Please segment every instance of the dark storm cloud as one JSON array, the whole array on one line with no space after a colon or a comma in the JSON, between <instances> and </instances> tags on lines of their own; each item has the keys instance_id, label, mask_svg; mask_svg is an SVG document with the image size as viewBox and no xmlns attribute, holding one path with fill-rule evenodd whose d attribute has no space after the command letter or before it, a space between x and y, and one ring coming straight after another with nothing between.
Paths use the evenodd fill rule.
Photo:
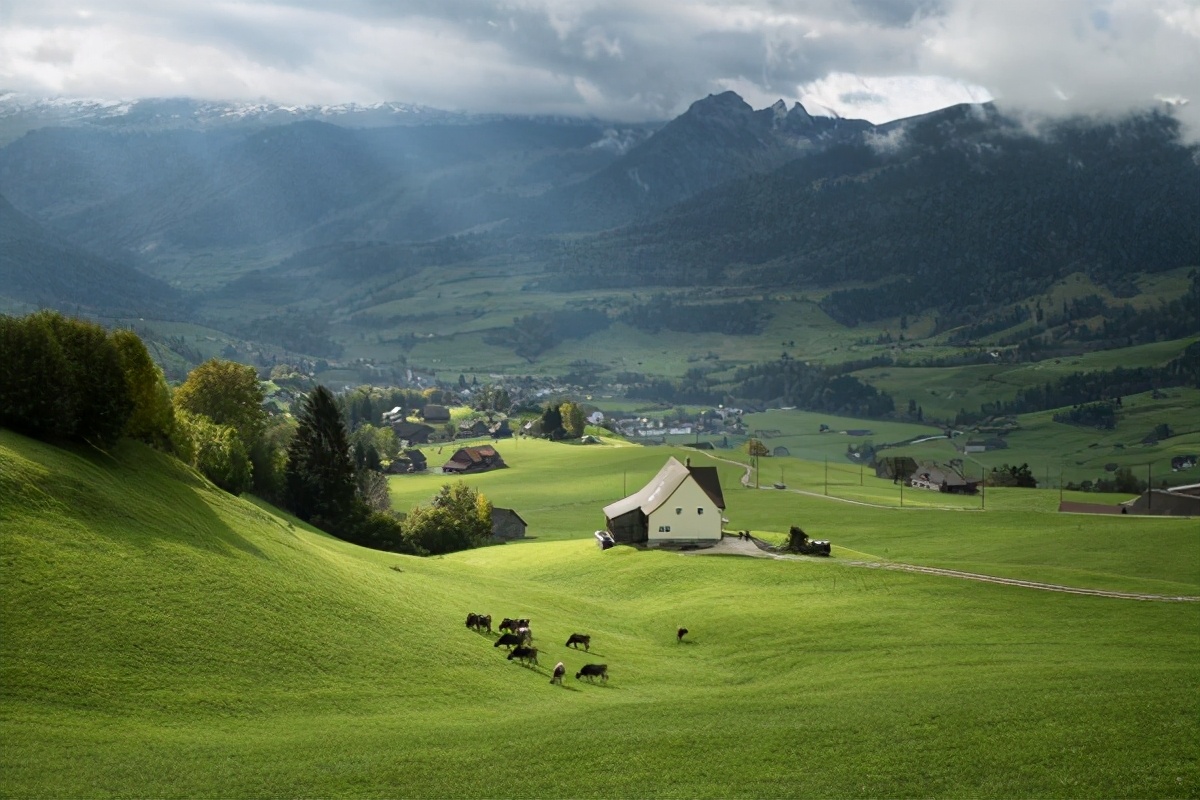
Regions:
<instances>
[{"instance_id":1,"label":"dark storm cloud","mask_svg":"<svg viewBox=\"0 0 1200 800\"><path fill-rule=\"evenodd\" d=\"M277 0L273 2L110 0L90 6L64 0L10 0L0 8L0 86L34 93L103 96L185 95L298 103L397 100L468 110L580 114L627 118L668 117L708 93L734 89L755 105L805 98L844 114L891 115L990 96L1043 111L1117 111L1163 98L1195 97L1200 69L1200 9L1190 0L840 0L711 2L604 0L411 0Z\"/></svg>"}]
</instances>

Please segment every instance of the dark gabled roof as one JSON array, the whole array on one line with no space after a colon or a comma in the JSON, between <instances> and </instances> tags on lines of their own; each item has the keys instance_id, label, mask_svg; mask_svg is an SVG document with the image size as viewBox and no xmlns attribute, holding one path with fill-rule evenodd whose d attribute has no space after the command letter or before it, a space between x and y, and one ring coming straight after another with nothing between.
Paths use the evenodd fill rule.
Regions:
<instances>
[{"instance_id":1,"label":"dark gabled roof","mask_svg":"<svg viewBox=\"0 0 1200 800\"><path fill-rule=\"evenodd\" d=\"M698 484L719 509L725 510L726 506L723 497L723 493L720 485L718 472L716 467L698 467L688 465L687 469Z\"/></svg>"},{"instance_id":2,"label":"dark gabled roof","mask_svg":"<svg viewBox=\"0 0 1200 800\"><path fill-rule=\"evenodd\" d=\"M391 427L395 434L402 438L410 438L411 434L428 433L432 433L435 429L429 426L419 423L406 421L394 423Z\"/></svg>"},{"instance_id":3,"label":"dark gabled roof","mask_svg":"<svg viewBox=\"0 0 1200 800\"><path fill-rule=\"evenodd\" d=\"M528 527L528 523L513 509L497 507L493 507L492 512L493 521L498 516L506 515L514 517L527 527Z\"/></svg>"},{"instance_id":4,"label":"dark gabled roof","mask_svg":"<svg viewBox=\"0 0 1200 800\"><path fill-rule=\"evenodd\" d=\"M448 421L450 417L449 409L443 406L430 404L425 406L422 413L423 418L427 420Z\"/></svg>"},{"instance_id":5,"label":"dark gabled roof","mask_svg":"<svg viewBox=\"0 0 1200 800\"><path fill-rule=\"evenodd\" d=\"M416 449L409 449L404 452L404 456L411 462L416 463L425 463L427 459L423 452Z\"/></svg>"}]
</instances>

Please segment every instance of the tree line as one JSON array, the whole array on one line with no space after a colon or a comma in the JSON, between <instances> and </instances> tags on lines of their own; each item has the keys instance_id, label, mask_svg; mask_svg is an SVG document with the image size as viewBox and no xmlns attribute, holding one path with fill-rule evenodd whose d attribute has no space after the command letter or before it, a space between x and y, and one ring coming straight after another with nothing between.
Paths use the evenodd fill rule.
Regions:
<instances>
[{"instance_id":1,"label":"tree line","mask_svg":"<svg viewBox=\"0 0 1200 800\"><path fill-rule=\"evenodd\" d=\"M138 336L130 330L107 331L97 324L46 310L19 318L0 315L0 425L42 440L109 448L126 438L142 442L190 464L219 487L235 495L251 491L334 536L366 547L415 554L433 554L485 544L491 533L491 506L487 499L464 485L445 486L428 508L414 508L404 517L391 512L380 454L394 455L395 441L391 433L362 422L351 434L343 410L365 411L361 396L343 404L324 386L318 386L298 401L294 415L270 415L264 405L264 390L253 367L213 358L194 368L179 386L172 388Z\"/></svg>"}]
</instances>

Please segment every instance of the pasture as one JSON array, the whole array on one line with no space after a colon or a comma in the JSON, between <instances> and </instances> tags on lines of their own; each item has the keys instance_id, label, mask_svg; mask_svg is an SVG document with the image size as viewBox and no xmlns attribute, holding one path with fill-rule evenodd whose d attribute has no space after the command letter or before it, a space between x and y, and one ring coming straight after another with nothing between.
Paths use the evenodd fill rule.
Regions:
<instances>
[{"instance_id":1,"label":"pasture","mask_svg":"<svg viewBox=\"0 0 1200 800\"><path fill-rule=\"evenodd\" d=\"M170 460L128 442L110 454L56 449L0 430L0 606L5 634L0 640L0 782L7 796L719 797L904 796L1190 797L1200 793L1200 603L1152 603L1067 595L849 566L858 557L997 568L1016 575L1200 595L1200 558L1191 521L1061 518L1015 500L984 512L869 508L784 492L736 488L737 465L721 467L732 525L776 532L791 519L838 546L833 560L772 561L595 548L593 500L617 495L621 472L636 489L669 453L664 448L516 446L511 469L470 478L503 505L540 504L538 540L425 559L366 551L327 537L272 508L228 496ZM532 618L541 666L518 666L463 624L471 611ZM397 501L441 485L427 477L391 479ZM609 664L608 683L573 680L584 661ZM591 655L563 646L572 631L591 634ZM557 659L569 668L563 687L548 685ZM673 635L680 624L692 631L682 644Z\"/></svg>"}]
</instances>

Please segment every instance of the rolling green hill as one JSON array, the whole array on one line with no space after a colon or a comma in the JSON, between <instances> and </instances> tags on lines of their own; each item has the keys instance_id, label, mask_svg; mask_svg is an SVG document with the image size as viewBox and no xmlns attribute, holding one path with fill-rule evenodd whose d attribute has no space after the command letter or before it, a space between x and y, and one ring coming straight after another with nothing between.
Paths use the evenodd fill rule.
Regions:
<instances>
[{"instance_id":1,"label":"rolling green hill","mask_svg":"<svg viewBox=\"0 0 1200 800\"><path fill-rule=\"evenodd\" d=\"M1200 604L1139 602L1068 595L850 567L847 546L896 560L1006 564L1013 574L1080 573L1107 587L1150 586L1200 594L1194 525L1165 519L1116 520L1101 527L1004 503L988 513L867 509L785 493L736 489L723 475L734 524L772 531L794 519L839 544L834 560L785 562L596 549L580 526L592 519L591 496L609 495L624 463L632 473L662 462L666 449L559 447L565 455L518 446L509 475L527 475L524 502L534 502L539 484L569 533L425 560L367 551L328 538L273 510L222 493L173 461L131 443L108 453L56 449L0 430L0 737L0 783L6 796L774 797L797 796L1195 796L1200 789L1197 744L1200 739ZM467 611L530 617L542 655L538 668L516 666L463 623ZM613 678L605 685L570 679L585 660L608 663ZM591 656L560 646L573 631L592 633ZM570 669L564 688L548 686L549 667L560 658ZM673 641L678 624L692 631L683 645Z\"/></svg>"}]
</instances>

